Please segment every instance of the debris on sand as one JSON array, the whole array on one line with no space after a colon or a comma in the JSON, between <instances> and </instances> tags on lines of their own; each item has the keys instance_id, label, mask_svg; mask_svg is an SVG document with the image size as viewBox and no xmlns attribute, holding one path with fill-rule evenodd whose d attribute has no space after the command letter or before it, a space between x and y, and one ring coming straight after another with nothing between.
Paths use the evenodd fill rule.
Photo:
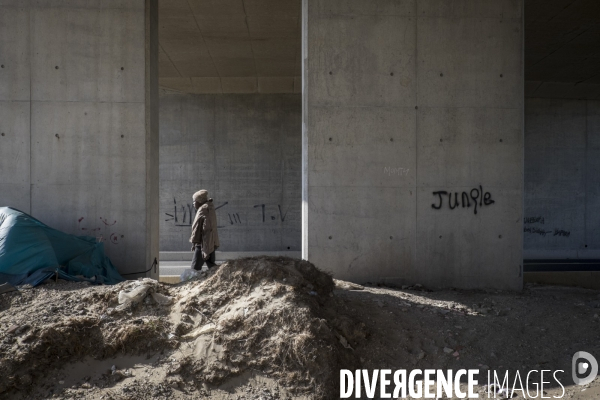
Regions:
<instances>
[{"instance_id":1,"label":"debris on sand","mask_svg":"<svg viewBox=\"0 0 600 400\"><path fill-rule=\"evenodd\" d=\"M126 282L111 286L90 286L79 283L53 282L37 288L2 294L0 300L0 397L16 398L75 397L84 396L114 398L144 396L163 398L191 398L198 395L207 396L234 378L253 374L269 379L276 388L290 398L327 399L336 396L339 368L358 368L359 361L350 345L366 335L349 317L332 318L323 310L334 289L334 279L308 262L280 257L257 257L229 261L205 276L175 285L162 284L150 279ZM70 382L64 370L83 361L98 368L76 382ZM140 356L152 364L146 380L141 373L144 368L131 369L133 364L123 367L129 360Z\"/></svg>"},{"instance_id":2,"label":"debris on sand","mask_svg":"<svg viewBox=\"0 0 600 400\"><path fill-rule=\"evenodd\" d=\"M159 284L156 280L146 278L132 282L129 286L119 292L118 299L119 306L116 309L120 311L130 308L135 304L138 304L144 300L149 295L151 296L153 301L161 305L168 305L172 303L173 299L169 296L162 294L157 291Z\"/></svg>"}]
</instances>

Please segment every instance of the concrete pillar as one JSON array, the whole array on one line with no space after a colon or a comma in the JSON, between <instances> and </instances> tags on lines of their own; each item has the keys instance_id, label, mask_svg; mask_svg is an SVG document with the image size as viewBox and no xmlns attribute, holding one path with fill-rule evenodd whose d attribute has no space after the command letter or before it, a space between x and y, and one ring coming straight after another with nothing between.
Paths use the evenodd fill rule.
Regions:
<instances>
[{"instance_id":1,"label":"concrete pillar","mask_svg":"<svg viewBox=\"0 0 600 400\"><path fill-rule=\"evenodd\" d=\"M0 205L19 208L55 228L74 234L96 236L105 241L106 251L122 274L148 270L158 252L158 162L157 1L127 0L94 2L73 0L17 1L0 1L0 92L0 130L6 134L0 137Z\"/></svg>"},{"instance_id":2,"label":"concrete pillar","mask_svg":"<svg viewBox=\"0 0 600 400\"><path fill-rule=\"evenodd\" d=\"M303 256L338 277L358 282L417 283L438 287L487 287L521 289L522 279L523 137L523 5L521 0L405 0L303 0Z\"/></svg>"}]
</instances>

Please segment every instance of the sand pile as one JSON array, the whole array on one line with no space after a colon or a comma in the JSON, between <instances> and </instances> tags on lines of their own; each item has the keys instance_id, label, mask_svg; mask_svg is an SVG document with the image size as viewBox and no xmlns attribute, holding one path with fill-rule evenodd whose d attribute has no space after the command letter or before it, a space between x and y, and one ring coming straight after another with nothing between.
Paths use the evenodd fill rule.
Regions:
<instances>
[{"instance_id":1,"label":"sand pile","mask_svg":"<svg viewBox=\"0 0 600 400\"><path fill-rule=\"evenodd\" d=\"M183 352L185 361L181 366L182 373L188 379L201 379L210 384L220 384L229 376L239 374L249 369L257 369L268 374L293 393L311 393L317 398L332 398L337 390L337 384L340 365L350 366L356 364L351 352L342 345L339 335L331 328L320 311L323 302L331 295L334 285L332 278L307 262L283 258L272 258L261 257L233 261L223 265L213 276L199 284L184 285L174 291L179 291L179 299L173 307L172 322L181 339L192 344Z\"/></svg>"},{"instance_id":2,"label":"sand pile","mask_svg":"<svg viewBox=\"0 0 600 400\"><path fill-rule=\"evenodd\" d=\"M132 354L159 348L167 350L174 347L174 343L167 338L169 309L147 300L134 311L130 309L120 313L115 311L119 291L124 289L131 283L125 283L114 286L89 286L85 284L60 281L32 289L27 289L0 295L0 395L7 396L20 394L26 397L32 389L39 389L38 383L42 378L46 378L69 362L86 357L103 359L123 353ZM163 288L162 292L168 292L168 288Z\"/></svg>"},{"instance_id":3,"label":"sand pile","mask_svg":"<svg viewBox=\"0 0 600 400\"><path fill-rule=\"evenodd\" d=\"M324 399L336 397L339 368L353 368L359 365L350 345L364 338L364 329L358 329L352 320L327 314L323 305L330 299L334 285L332 278L307 262L285 258L260 257L236 260L226 263L207 277L176 285L137 281L111 286L93 286L62 282L45 284L37 288L0 295L0 397L5 398L61 398L76 397L97 398L190 398L200 395L213 397L214 390L229 385L237 378L257 374L271 381L271 397L265 397L265 388L260 388L262 398L305 398ZM87 376L65 372L78 363L86 363ZM138 369L128 369L123 366L134 366L133 358L145 360ZM247 388L241 398L252 399L253 389ZM148 295L142 296L141 284L149 286ZM136 301L119 304L119 300L136 297Z\"/></svg>"}]
</instances>

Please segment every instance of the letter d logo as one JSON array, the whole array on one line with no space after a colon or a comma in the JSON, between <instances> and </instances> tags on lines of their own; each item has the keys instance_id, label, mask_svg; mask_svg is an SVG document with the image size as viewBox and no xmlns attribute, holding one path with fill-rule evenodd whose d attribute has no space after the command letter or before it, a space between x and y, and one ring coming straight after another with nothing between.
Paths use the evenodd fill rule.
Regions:
<instances>
[{"instance_id":1,"label":"letter d logo","mask_svg":"<svg viewBox=\"0 0 600 400\"><path fill-rule=\"evenodd\" d=\"M596 359L591 354L584 351L580 351L575 353L572 359L572 378L575 384L580 385L585 385L592 382L596 377L598 373L598 364ZM583 375L588 373L590 374L586 377L581 378L577 375Z\"/></svg>"}]
</instances>

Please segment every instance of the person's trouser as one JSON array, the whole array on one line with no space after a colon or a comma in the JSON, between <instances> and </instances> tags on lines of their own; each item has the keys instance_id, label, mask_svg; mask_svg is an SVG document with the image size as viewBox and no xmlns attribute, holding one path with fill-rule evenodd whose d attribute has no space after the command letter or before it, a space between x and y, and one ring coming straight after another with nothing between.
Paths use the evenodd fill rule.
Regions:
<instances>
[{"instance_id":1,"label":"person's trouser","mask_svg":"<svg viewBox=\"0 0 600 400\"><path fill-rule=\"evenodd\" d=\"M191 268L197 270L201 270L203 265L205 260L209 269L216 265L215 260L215 253L214 251L210 254L208 259L204 260L203 257L201 247L200 245L196 245L192 261Z\"/></svg>"}]
</instances>

